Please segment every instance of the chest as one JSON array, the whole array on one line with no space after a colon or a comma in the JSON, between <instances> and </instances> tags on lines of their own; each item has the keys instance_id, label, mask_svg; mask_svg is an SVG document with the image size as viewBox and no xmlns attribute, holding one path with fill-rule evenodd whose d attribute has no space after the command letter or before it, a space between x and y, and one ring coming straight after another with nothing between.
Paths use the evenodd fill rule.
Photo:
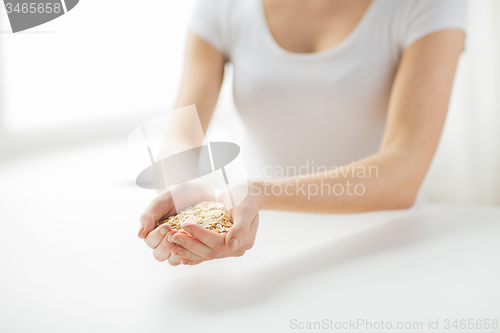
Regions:
<instances>
[{"instance_id":1,"label":"chest","mask_svg":"<svg viewBox=\"0 0 500 333\"><path fill-rule=\"evenodd\" d=\"M316 0L312 1L290 0L262 0L265 18L270 32L277 44L287 51L299 53L310 53L319 52L333 47L342 42L356 27L362 19L372 0Z\"/></svg>"}]
</instances>

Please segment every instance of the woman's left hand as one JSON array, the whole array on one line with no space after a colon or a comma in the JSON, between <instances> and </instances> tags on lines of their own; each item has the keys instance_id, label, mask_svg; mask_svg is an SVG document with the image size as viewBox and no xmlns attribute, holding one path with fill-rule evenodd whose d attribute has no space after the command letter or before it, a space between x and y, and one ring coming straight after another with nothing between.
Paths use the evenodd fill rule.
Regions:
<instances>
[{"instance_id":1,"label":"woman's left hand","mask_svg":"<svg viewBox=\"0 0 500 333\"><path fill-rule=\"evenodd\" d=\"M248 190L246 197L228 212L233 221L233 225L227 233L217 233L191 222L184 222L181 226L185 232L189 233L192 237L183 233L177 233L172 236L172 240L176 244L171 250L171 254L175 257L180 258L179 262L170 262L175 265L179 263L190 265L195 265L207 260L229 257L235 257L242 256L245 252L253 247L259 222L259 211L256 198L251 192L246 183L233 186L231 190L235 198ZM217 202L227 203L229 199L226 190L217 198Z\"/></svg>"}]
</instances>

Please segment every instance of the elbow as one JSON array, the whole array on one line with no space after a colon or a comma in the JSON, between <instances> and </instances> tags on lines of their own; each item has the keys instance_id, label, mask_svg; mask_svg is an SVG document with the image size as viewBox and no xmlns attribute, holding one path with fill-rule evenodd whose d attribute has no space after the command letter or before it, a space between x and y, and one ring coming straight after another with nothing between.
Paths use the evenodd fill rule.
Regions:
<instances>
[{"instance_id":1,"label":"elbow","mask_svg":"<svg viewBox=\"0 0 500 333\"><path fill-rule=\"evenodd\" d=\"M408 188L396 192L390 201L393 203L392 208L394 210L402 210L409 209L413 207L416 201L418 193L418 189Z\"/></svg>"},{"instance_id":2,"label":"elbow","mask_svg":"<svg viewBox=\"0 0 500 333\"><path fill-rule=\"evenodd\" d=\"M416 200L416 196L403 202L398 205L397 209L403 210L412 208L414 205Z\"/></svg>"},{"instance_id":3,"label":"elbow","mask_svg":"<svg viewBox=\"0 0 500 333\"><path fill-rule=\"evenodd\" d=\"M406 189L404 190L398 190L391 193L386 193L383 195L378 195L375 200L371 201L365 209L363 209L363 212L374 211L384 211L401 210L405 210L409 209L413 207L416 201L418 191L414 191Z\"/></svg>"},{"instance_id":4,"label":"elbow","mask_svg":"<svg viewBox=\"0 0 500 333\"><path fill-rule=\"evenodd\" d=\"M387 211L394 210L405 210L409 209L413 207L416 201L419 189L408 186L402 187L398 186L390 190L388 189L383 193L379 193L376 197L372 202L372 210L377 211L383 210Z\"/></svg>"}]
</instances>

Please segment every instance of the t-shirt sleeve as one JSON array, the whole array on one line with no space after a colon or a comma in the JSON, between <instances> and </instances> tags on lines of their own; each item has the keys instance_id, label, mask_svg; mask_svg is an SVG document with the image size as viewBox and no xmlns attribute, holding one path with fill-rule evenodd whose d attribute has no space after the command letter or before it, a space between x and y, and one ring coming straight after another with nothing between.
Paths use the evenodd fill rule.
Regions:
<instances>
[{"instance_id":1,"label":"t-shirt sleeve","mask_svg":"<svg viewBox=\"0 0 500 333\"><path fill-rule=\"evenodd\" d=\"M195 35L201 38L223 53L226 57L229 51L225 42L222 20L222 14L224 11L222 7L223 2L219 0L197 0L188 26L188 30Z\"/></svg>"},{"instance_id":2,"label":"t-shirt sleeve","mask_svg":"<svg viewBox=\"0 0 500 333\"><path fill-rule=\"evenodd\" d=\"M404 50L413 43L423 37L437 31L447 29L459 29L466 32L466 0L405 0L407 7L402 32L401 45Z\"/></svg>"}]
</instances>

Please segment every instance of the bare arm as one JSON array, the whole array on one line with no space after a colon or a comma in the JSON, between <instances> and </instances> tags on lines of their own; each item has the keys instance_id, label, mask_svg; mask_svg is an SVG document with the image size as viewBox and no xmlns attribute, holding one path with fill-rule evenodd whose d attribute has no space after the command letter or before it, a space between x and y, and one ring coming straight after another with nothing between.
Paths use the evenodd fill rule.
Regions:
<instances>
[{"instance_id":1,"label":"bare arm","mask_svg":"<svg viewBox=\"0 0 500 333\"><path fill-rule=\"evenodd\" d=\"M224 72L224 57L222 53L206 42L193 34L189 34L187 44L183 75L176 103L175 109L195 104L202 127L204 133L195 133L192 129L193 118L188 114L178 113L172 119L166 131L166 137L159 152L160 156L168 156L187 149L201 145L214 111L222 84ZM162 194L153 200L151 204L141 216L138 237L145 238L153 230L157 221L161 218L175 211L168 191L158 190ZM187 192L193 193L192 198L195 204L198 199L209 197L214 194L204 187L194 188L187 186Z\"/></svg>"},{"instance_id":2,"label":"bare arm","mask_svg":"<svg viewBox=\"0 0 500 333\"><path fill-rule=\"evenodd\" d=\"M199 37L190 33L188 37L183 74L181 83L174 109L176 109L190 105L195 104L204 134L206 132L210 122L219 96L224 74L224 57L222 53ZM183 147L191 147L200 146L203 141L203 136L193 133L191 124L192 120L190 117L183 117L181 112L172 122L168 129L162 155L166 157L165 148L170 153L184 150Z\"/></svg>"},{"instance_id":3,"label":"bare arm","mask_svg":"<svg viewBox=\"0 0 500 333\"><path fill-rule=\"evenodd\" d=\"M461 30L450 29L434 33L419 40L405 50L393 85L384 135L379 152L371 156L339 169L336 177L330 171L304 177L293 177L266 181L256 180L252 182L253 191L257 194L258 208L302 212L327 213L350 213L391 209L403 209L412 206L437 147L445 120L458 59L463 49L464 34ZM343 186L345 192L341 195L326 194L326 184L323 194L310 195L326 183L333 190L337 183ZM294 195L281 194L276 195L270 190L274 184ZM371 178L357 177L357 172L365 168L367 176L370 166L372 171ZM364 195L355 195L353 185L362 183L363 187L358 186L358 193L365 189ZM347 181L351 183L350 196L347 192ZM356 172L352 178L352 167ZM335 192L340 193L340 185ZM378 175L374 176L377 169Z\"/></svg>"}]
</instances>

